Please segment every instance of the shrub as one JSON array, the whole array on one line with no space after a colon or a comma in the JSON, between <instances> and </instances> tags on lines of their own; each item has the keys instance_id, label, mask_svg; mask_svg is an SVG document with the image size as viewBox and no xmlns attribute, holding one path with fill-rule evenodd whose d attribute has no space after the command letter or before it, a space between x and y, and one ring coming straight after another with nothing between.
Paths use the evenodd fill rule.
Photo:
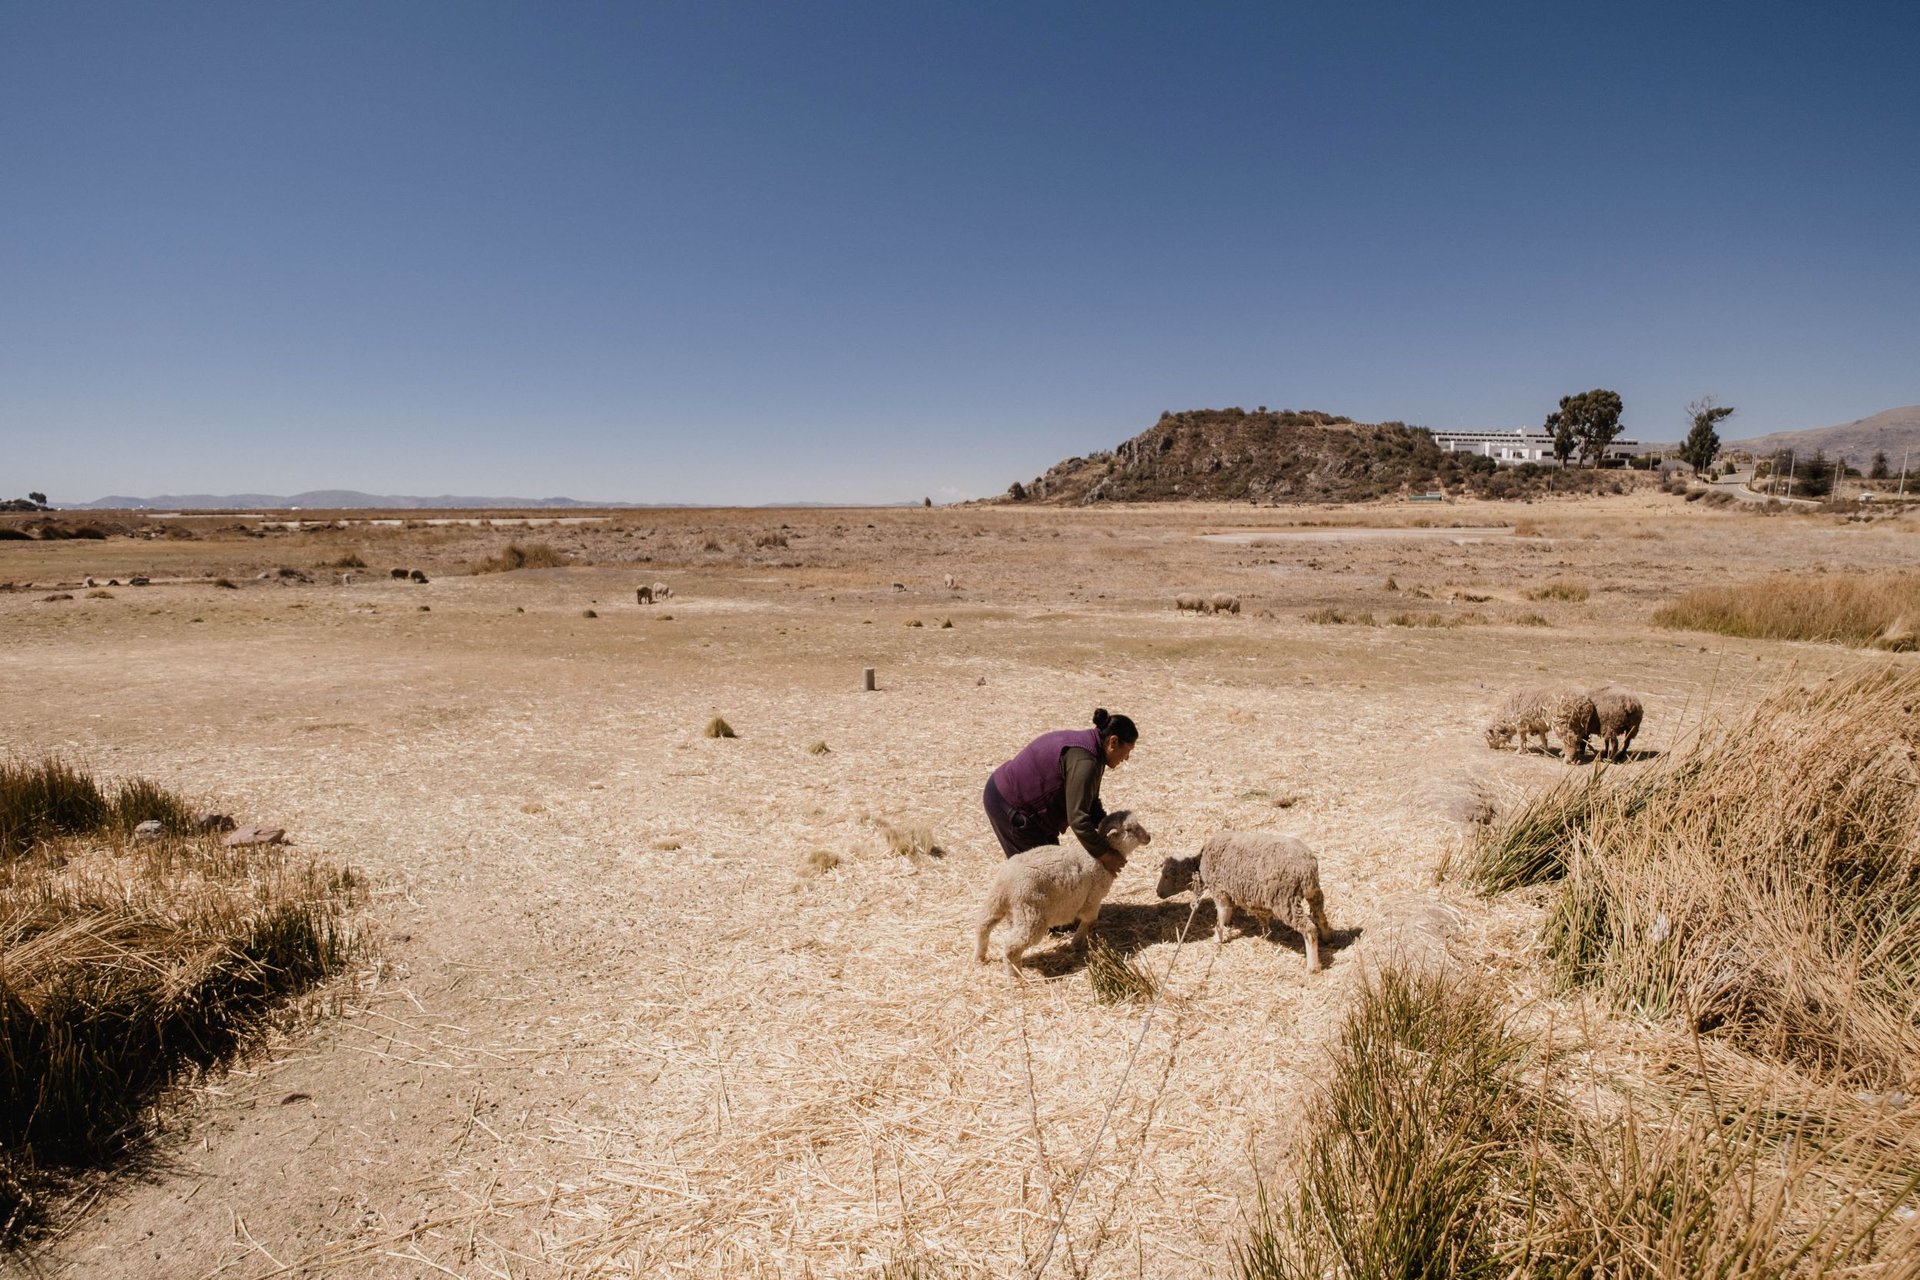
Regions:
<instances>
[{"instance_id":1,"label":"shrub","mask_svg":"<svg viewBox=\"0 0 1920 1280\"><path fill-rule=\"evenodd\" d=\"M213 582L213 586L220 589L237 590L238 588L237 584L231 580L225 577L218 577Z\"/></svg>"},{"instance_id":2,"label":"shrub","mask_svg":"<svg viewBox=\"0 0 1920 1280\"><path fill-rule=\"evenodd\" d=\"M722 717L714 716L706 725L703 731L705 737L712 739L727 738L736 738L737 734L730 724Z\"/></svg>"},{"instance_id":3,"label":"shrub","mask_svg":"<svg viewBox=\"0 0 1920 1280\"><path fill-rule=\"evenodd\" d=\"M546 542L522 546L517 543L510 543L498 554L476 564L472 573L510 572L518 570L562 567L570 563L569 558Z\"/></svg>"},{"instance_id":4,"label":"shrub","mask_svg":"<svg viewBox=\"0 0 1920 1280\"><path fill-rule=\"evenodd\" d=\"M895 855L906 857L945 857L945 850L936 844L930 829L924 826L899 827L884 820L878 824L889 851Z\"/></svg>"},{"instance_id":5,"label":"shrub","mask_svg":"<svg viewBox=\"0 0 1920 1280\"><path fill-rule=\"evenodd\" d=\"M822 755L831 753L831 749L824 740L817 740L809 745L808 749L809 753L817 755Z\"/></svg>"},{"instance_id":6,"label":"shrub","mask_svg":"<svg viewBox=\"0 0 1920 1280\"><path fill-rule=\"evenodd\" d=\"M830 850L816 849L807 855L802 867L802 874L808 876L818 876L833 870L842 864L840 855Z\"/></svg>"},{"instance_id":7,"label":"shrub","mask_svg":"<svg viewBox=\"0 0 1920 1280\"><path fill-rule=\"evenodd\" d=\"M1907 647L1908 619L1920 619L1920 574L1876 576L1861 574L1798 575L1784 574L1737 586L1697 588L1653 613L1653 623L1658 626L1756 638L1817 641L1861 646L1884 642L1884 647Z\"/></svg>"},{"instance_id":8,"label":"shrub","mask_svg":"<svg viewBox=\"0 0 1920 1280\"><path fill-rule=\"evenodd\" d=\"M50 837L96 831L106 825L113 809L91 775L59 759L52 756L36 762L0 761L0 857L11 857Z\"/></svg>"},{"instance_id":9,"label":"shrub","mask_svg":"<svg viewBox=\"0 0 1920 1280\"><path fill-rule=\"evenodd\" d=\"M329 562L323 562L316 567L323 568L348 569L363 569L367 567L363 559L356 554L351 553Z\"/></svg>"},{"instance_id":10,"label":"shrub","mask_svg":"<svg viewBox=\"0 0 1920 1280\"><path fill-rule=\"evenodd\" d=\"M774 548L786 548L790 545L788 538L783 534L776 532L764 532L755 536L754 543L755 547L763 549Z\"/></svg>"},{"instance_id":11,"label":"shrub","mask_svg":"<svg viewBox=\"0 0 1920 1280\"><path fill-rule=\"evenodd\" d=\"M1374 626L1378 625L1371 612L1361 612L1350 614L1336 608L1325 607L1302 615L1304 621L1321 625L1347 625Z\"/></svg>"},{"instance_id":12,"label":"shrub","mask_svg":"<svg viewBox=\"0 0 1920 1280\"><path fill-rule=\"evenodd\" d=\"M1525 590L1521 593L1525 599L1533 601L1549 601L1584 602L1590 597L1590 589L1585 583L1564 579L1556 579L1538 587Z\"/></svg>"}]
</instances>

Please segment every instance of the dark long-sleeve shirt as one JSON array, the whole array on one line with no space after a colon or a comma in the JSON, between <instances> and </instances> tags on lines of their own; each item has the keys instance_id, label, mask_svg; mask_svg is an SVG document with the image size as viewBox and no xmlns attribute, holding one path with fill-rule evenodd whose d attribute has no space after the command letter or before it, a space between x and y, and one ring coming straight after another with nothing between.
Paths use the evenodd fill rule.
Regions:
<instances>
[{"instance_id":1,"label":"dark long-sleeve shirt","mask_svg":"<svg viewBox=\"0 0 1920 1280\"><path fill-rule=\"evenodd\" d=\"M1079 747L1070 747L1061 753L1061 765L1064 783L1064 799L1068 826L1089 854L1095 857L1116 852L1100 833L1099 824L1107 816L1099 794L1104 767L1091 752Z\"/></svg>"}]
</instances>

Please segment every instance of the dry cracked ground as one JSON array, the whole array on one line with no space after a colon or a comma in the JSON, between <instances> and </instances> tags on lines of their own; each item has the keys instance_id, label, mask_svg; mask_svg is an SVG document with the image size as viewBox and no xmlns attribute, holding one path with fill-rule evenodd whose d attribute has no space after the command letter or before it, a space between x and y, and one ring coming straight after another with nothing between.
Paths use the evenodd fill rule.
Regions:
<instances>
[{"instance_id":1,"label":"dry cracked ground","mask_svg":"<svg viewBox=\"0 0 1920 1280\"><path fill-rule=\"evenodd\" d=\"M373 524L263 531L231 518L174 521L195 538L0 543L0 647L5 750L68 755L112 776L147 775L366 871L378 889L362 923L371 951L332 1015L281 1035L232 1071L188 1089L143 1165L69 1207L53 1233L6 1266L46 1277L1010 1275L1194 1277L1225 1274L1260 1180L1285 1177L1296 1113L1365 962L1415 917L1470 965L1525 988L1527 928L1435 877L1472 787L1512 796L1566 770L1556 758L1490 753L1477 727L1503 688L1548 677L1633 684L1650 706L1641 746L1657 752L1784 673L1834 670L1852 659L1833 649L1658 631L1651 609L1690 586L1776 572L1909 566L1915 524L1716 512L1648 492L1600 502L1417 508L633 512L571 525ZM1105 789L1156 834L1108 899L1101 932L1164 982L1158 1006L1099 1003L1077 957L1052 945L1024 981L972 958L971 920L999 857L978 808L985 774L1040 730L1084 724L1097 705L1132 715L1143 742ZM1219 827L1291 831L1317 847L1339 945L1312 979L1291 935L1178 942L1191 909L1152 897L1159 855L1186 852ZM511 542L552 544L569 566L475 575L468 568ZM1176 615L1170 598L1184 590L1238 592L1239 617ZM1306 621L1324 609L1459 625L1361 626ZM930 831L937 854L894 853L888 829ZM136 574L155 581L89 598L81 582ZM1556 580L1588 587L1586 600L1528 598ZM643 607L633 589L658 580L675 595ZM391 581L392 566L425 569L426 585ZM372 572L317 568L352 553ZM720 715L739 737L702 736Z\"/></svg>"}]
</instances>

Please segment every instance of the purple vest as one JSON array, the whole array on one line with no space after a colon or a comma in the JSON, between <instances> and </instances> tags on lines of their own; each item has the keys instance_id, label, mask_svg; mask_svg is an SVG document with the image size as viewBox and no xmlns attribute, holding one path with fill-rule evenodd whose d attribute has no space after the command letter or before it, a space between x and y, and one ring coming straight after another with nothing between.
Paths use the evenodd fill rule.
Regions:
<instances>
[{"instance_id":1,"label":"purple vest","mask_svg":"<svg viewBox=\"0 0 1920 1280\"><path fill-rule=\"evenodd\" d=\"M992 776L993 785L1009 808L1046 818L1055 834L1064 832L1067 826L1061 757L1066 748L1079 747L1091 752L1098 764L1102 759L1100 735L1096 728L1064 730L1050 732L1037 737L1013 758L998 768Z\"/></svg>"}]
</instances>

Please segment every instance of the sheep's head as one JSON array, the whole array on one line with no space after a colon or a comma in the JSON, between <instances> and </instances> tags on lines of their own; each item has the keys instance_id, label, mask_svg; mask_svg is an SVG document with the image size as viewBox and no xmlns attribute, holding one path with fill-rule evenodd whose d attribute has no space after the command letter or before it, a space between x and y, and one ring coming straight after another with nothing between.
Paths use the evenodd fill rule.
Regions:
<instances>
[{"instance_id":1,"label":"sheep's head","mask_svg":"<svg viewBox=\"0 0 1920 1280\"><path fill-rule=\"evenodd\" d=\"M1498 749L1505 746L1515 733L1515 725L1509 720L1501 718L1489 724L1485 731L1486 742L1490 748Z\"/></svg>"},{"instance_id":2,"label":"sheep's head","mask_svg":"<svg viewBox=\"0 0 1920 1280\"><path fill-rule=\"evenodd\" d=\"M1187 890L1192 886L1196 878L1200 862L1199 854L1183 858L1168 858L1163 861L1159 880L1155 890L1157 898L1165 899Z\"/></svg>"},{"instance_id":3,"label":"sheep's head","mask_svg":"<svg viewBox=\"0 0 1920 1280\"><path fill-rule=\"evenodd\" d=\"M1151 842L1151 836L1130 811L1118 811L1108 815L1100 825L1100 832L1110 845L1124 856Z\"/></svg>"}]
</instances>

